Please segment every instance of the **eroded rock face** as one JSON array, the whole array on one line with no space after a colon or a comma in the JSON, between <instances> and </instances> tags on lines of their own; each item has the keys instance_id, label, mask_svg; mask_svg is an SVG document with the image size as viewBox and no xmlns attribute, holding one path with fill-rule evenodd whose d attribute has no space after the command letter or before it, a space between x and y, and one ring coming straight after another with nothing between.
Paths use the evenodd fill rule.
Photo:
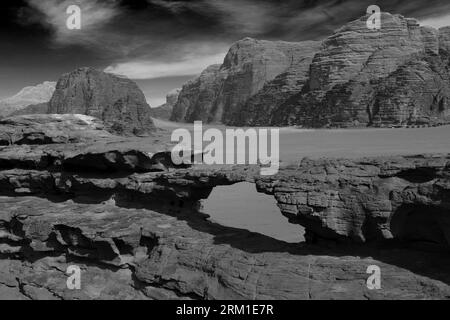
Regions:
<instances>
[{"instance_id":1,"label":"eroded rock face","mask_svg":"<svg viewBox=\"0 0 450 320\"><path fill-rule=\"evenodd\" d=\"M309 65L308 60L312 58L312 54L320 43L311 41L300 43L295 43L279 41L268 41L246 38L235 43L230 49L226 56L222 65L214 65L205 70L199 78L183 87L180 97L172 115L172 120L191 122L197 120L201 120L205 122L217 122L230 123L241 114L243 106L248 99L259 92L265 84L274 79L281 74L287 72L263 91L271 91L270 87L278 84L286 91L298 92L302 85L294 83L294 76L301 77ZM253 109L249 107L246 113L252 113ZM262 109L261 114L266 111ZM263 99L262 95L259 99Z\"/></svg>"},{"instance_id":2,"label":"eroded rock face","mask_svg":"<svg viewBox=\"0 0 450 320\"><path fill-rule=\"evenodd\" d=\"M304 41L293 46L292 53L288 53L288 58L290 55L290 62L289 66L272 80L267 81L261 89L242 104L227 123L234 125L251 126L257 126L271 124L274 111L291 96L300 93L307 81L311 62L316 52L319 50L321 43L317 41Z\"/></svg>"},{"instance_id":3,"label":"eroded rock face","mask_svg":"<svg viewBox=\"0 0 450 320\"><path fill-rule=\"evenodd\" d=\"M383 25L380 31L374 32L366 27L366 16L346 25L324 41L322 49L316 54L312 62L309 78L306 90L292 97L278 109L271 124L296 124L310 127L331 126L345 126L403 124L427 124L432 125L448 121L448 106L447 102L450 92L449 64L448 53L445 49L445 36L435 29L420 26L416 20L383 13L382 17Z\"/></svg>"},{"instance_id":4,"label":"eroded rock face","mask_svg":"<svg viewBox=\"0 0 450 320\"><path fill-rule=\"evenodd\" d=\"M410 157L399 157L364 159L359 161L343 160L302 161L296 168L282 170L279 175L269 178L257 178L258 190L275 195L282 213L289 218L291 222L303 225L313 241L319 238L348 242L378 242L391 239L427 246L441 248L448 251L450 247L450 156L412 156Z\"/></svg>"},{"instance_id":5,"label":"eroded rock face","mask_svg":"<svg viewBox=\"0 0 450 320\"><path fill-rule=\"evenodd\" d=\"M49 103L49 108L48 113L55 113L60 114L73 113L89 115L103 120L105 124L111 132L123 135L145 135L152 131L154 127L150 114L151 112L150 107L147 103L144 95L135 83L129 79L102 72L91 68L80 68L72 72L65 74L59 79L54 93Z\"/></svg>"},{"instance_id":6,"label":"eroded rock face","mask_svg":"<svg viewBox=\"0 0 450 320\"><path fill-rule=\"evenodd\" d=\"M210 77L205 86L208 93L207 108L197 101L189 85L184 88L181 94L185 96L171 120L192 122L198 120L236 125L273 125L277 126L294 125L313 127L337 126L342 127L367 126L439 125L450 121L449 105L450 89L449 28L436 29L420 26L416 20L397 15L382 13L382 28L377 32L366 27L367 16L348 23L322 42L302 42L296 43L261 41L247 38L238 42L232 46L220 68L214 73L209 72ZM178 110L189 110L184 113Z\"/></svg>"},{"instance_id":7,"label":"eroded rock face","mask_svg":"<svg viewBox=\"0 0 450 320\"><path fill-rule=\"evenodd\" d=\"M450 295L448 271L444 268L438 273L432 269L434 265L447 266L450 258L442 255L404 250L381 250L365 251L374 258L354 257L359 253L336 248L332 251L313 246L304 247L294 244L289 244L243 230L219 226L192 212L177 210L152 210L130 202L117 205L112 201L88 204L70 201L55 203L45 199L26 196L16 198L0 197L0 297L20 299L402 299L443 299ZM383 273L383 290L369 290L366 285L367 265L379 265ZM66 271L69 264L81 267L81 290L69 290L66 284L67 278Z\"/></svg>"},{"instance_id":8,"label":"eroded rock face","mask_svg":"<svg viewBox=\"0 0 450 320\"><path fill-rule=\"evenodd\" d=\"M177 102L174 106L170 120L181 122L192 122L196 120L200 120L204 122L209 122L211 117L212 111L214 107L217 96L220 89L226 76L226 72L221 71L221 65L212 65L205 69L200 76L190 81L184 85L179 95Z\"/></svg>"}]
</instances>

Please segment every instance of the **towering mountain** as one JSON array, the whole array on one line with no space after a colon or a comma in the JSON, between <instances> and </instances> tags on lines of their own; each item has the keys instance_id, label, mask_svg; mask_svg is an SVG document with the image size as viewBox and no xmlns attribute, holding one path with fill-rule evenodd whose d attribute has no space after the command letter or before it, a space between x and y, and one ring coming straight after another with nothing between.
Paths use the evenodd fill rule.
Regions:
<instances>
[{"instance_id":1,"label":"towering mountain","mask_svg":"<svg viewBox=\"0 0 450 320\"><path fill-rule=\"evenodd\" d=\"M180 87L169 92L166 96L166 103L160 106L151 109L151 113L152 117L167 120L169 120L171 116L173 109L173 108L176 103L178 99L179 94L181 90Z\"/></svg>"},{"instance_id":2,"label":"towering mountain","mask_svg":"<svg viewBox=\"0 0 450 320\"><path fill-rule=\"evenodd\" d=\"M42 83L35 86L29 86L24 88L19 92L15 95L9 98L0 101L0 116L6 116L12 113L20 110L28 106L47 102L49 101L55 89L56 82L53 82L46 81Z\"/></svg>"},{"instance_id":3,"label":"towering mountain","mask_svg":"<svg viewBox=\"0 0 450 320\"><path fill-rule=\"evenodd\" d=\"M328 125L354 126L361 125L405 124L431 124L450 120L450 112L448 102L450 95L450 82L448 40L448 31L420 26L416 20L383 13L381 18L382 26L380 31L369 30L366 26L366 16L346 25L324 41L321 49L315 56L310 67L309 79L305 90L293 96L276 110L271 124L293 124L317 127Z\"/></svg>"},{"instance_id":4,"label":"towering mountain","mask_svg":"<svg viewBox=\"0 0 450 320\"><path fill-rule=\"evenodd\" d=\"M236 125L300 125L308 127L385 125L400 124L437 124L450 121L450 27L439 29L421 26L416 20L382 12L380 30L369 30L366 24L368 15L353 21L339 29L321 43L309 41L296 43L263 41L247 38L236 43L231 47L222 65L209 67L200 77L186 84L183 88L172 115L172 120L190 122L198 120Z\"/></svg>"},{"instance_id":5,"label":"towering mountain","mask_svg":"<svg viewBox=\"0 0 450 320\"><path fill-rule=\"evenodd\" d=\"M48 109L48 113L53 113L64 114L68 113L89 115L103 120L107 128L114 133L128 135L130 134L139 135L147 134L154 129L154 125L150 115L151 111L143 93L134 82L126 78L107 73L90 68L84 67L63 75L57 82L56 89L49 103Z\"/></svg>"},{"instance_id":6,"label":"towering mountain","mask_svg":"<svg viewBox=\"0 0 450 320\"><path fill-rule=\"evenodd\" d=\"M250 97L258 93L268 82L273 80L278 76L289 71L293 74L297 73L296 69L306 69L307 61L312 58L312 54L318 47L320 43L311 41L300 43L296 43L280 41L275 42L246 38L235 43L230 49L226 56L222 65L214 65L209 67L197 78L184 85L172 116L173 121L188 121L201 120L209 122L220 122L229 123L239 116L243 105ZM285 75L287 79L293 75Z\"/></svg>"}]
</instances>

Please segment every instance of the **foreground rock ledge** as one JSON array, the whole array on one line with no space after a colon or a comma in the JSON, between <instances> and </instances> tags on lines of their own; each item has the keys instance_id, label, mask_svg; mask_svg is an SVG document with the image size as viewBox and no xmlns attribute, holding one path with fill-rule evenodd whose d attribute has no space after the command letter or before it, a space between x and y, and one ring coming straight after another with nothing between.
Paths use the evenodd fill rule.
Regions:
<instances>
[{"instance_id":1,"label":"foreground rock ledge","mask_svg":"<svg viewBox=\"0 0 450 320\"><path fill-rule=\"evenodd\" d=\"M77 148L75 157L73 147L29 145L2 147L0 153L0 298L41 299L163 299L171 298L200 299L367 299L432 298L441 299L450 297L449 245L449 155L377 158L358 160L304 160L297 165L283 168L273 177L260 177L258 168L244 167L198 167L186 169L155 163L155 156L138 150L124 151L114 145L103 149ZM290 244L259 234L216 224L207 220L207 216L197 211L198 200L205 199L215 186L232 184L241 181L254 181L260 191L275 195L283 215L307 228L308 243ZM72 263L82 267L82 290L67 290L65 270ZM382 269L382 290L367 290L367 266L376 264ZM43 156L54 156L52 161L43 162ZM107 166L101 171L98 167L99 160Z\"/></svg>"},{"instance_id":2,"label":"foreground rock ledge","mask_svg":"<svg viewBox=\"0 0 450 320\"><path fill-rule=\"evenodd\" d=\"M396 299L449 298L450 294L448 266L450 261L449 256L402 249L374 249L362 251L356 248L336 248L332 250L312 245L289 244L258 234L239 229L229 228L209 222L201 215L168 209L155 211L144 208L118 207L112 200L101 204L82 204L70 201L56 203L49 200L35 197L0 197L1 244L0 277L0 297L26 299L165 299L169 298L196 299ZM382 269L382 290L368 290L366 286L366 268L374 263ZM82 271L82 290L67 290L65 270L70 265L79 265Z\"/></svg>"}]
</instances>

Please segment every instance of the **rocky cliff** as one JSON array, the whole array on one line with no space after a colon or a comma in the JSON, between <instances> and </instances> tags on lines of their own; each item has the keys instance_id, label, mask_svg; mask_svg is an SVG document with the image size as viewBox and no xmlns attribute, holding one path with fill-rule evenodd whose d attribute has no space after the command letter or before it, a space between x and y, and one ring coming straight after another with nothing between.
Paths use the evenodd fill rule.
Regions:
<instances>
[{"instance_id":1,"label":"rocky cliff","mask_svg":"<svg viewBox=\"0 0 450 320\"><path fill-rule=\"evenodd\" d=\"M258 176L259 168L243 166L215 168L204 166L184 168L171 165L170 154L160 151L161 144L156 140L137 143L140 148L129 149L132 141L108 135L83 134L82 139L70 139L62 143L56 139L23 139L24 125L28 133L47 128L47 137L57 137L60 131L80 132L87 130L102 132L90 118L51 115L18 117L1 124L15 137L0 149L0 297L24 299L304 299L444 299L450 296L449 248L450 240L450 155L442 155L373 158L357 160L304 160L294 166L282 167L276 176ZM260 191L276 198L282 214L291 222L306 227L307 243L290 244L259 234L213 223L199 210L198 200L207 198L214 187L242 181L254 182ZM368 265L378 265L382 271L382 290L369 290L366 285ZM66 270L70 264L81 267L81 290L68 290Z\"/></svg>"},{"instance_id":2,"label":"rocky cliff","mask_svg":"<svg viewBox=\"0 0 450 320\"><path fill-rule=\"evenodd\" d=\"M175 121L183 121L192 122L196 120L201 120L205 122L209 122L211 117L212 111L219 91L222 86L226 73L221 70L221 65L212 65L207 68L197 77L184 85L179 95L177 102L174 106L170 120Z\"/></svg>"},{"instance_id":3,"label":"rocky cliff","mask_svg":"<svg viewBox=\"0 0 450 320\"><path fill-rule=\"evenodd\" d=\"M309 78L305 90L293 96L277 110L272 124L293 124L316 127L328 125L355 126L361 125L424 124L435 124L448 121L449 111L448 99L450 92L449 54L446 48L445 35L440 36L440 31L432 28L419 26L416 20L385 13L382 17L382 27L378 32L366 28L366 16L352 22L337 31L323 42L322 48L315 56L311 64Z\"/></svg>"},{"instance_id":4,"label":"rocky cliff","mask_svg":"<svg viewBox=\"0 0 450 320\"><path fill-rule=\"evenodd\" d=\"M450 94L449 28L436 29L420 26L416 20L397 15L383 13L381 30L369 30L366 25L367 15L349 23L321 42L302 42L296 43L261 41L250 39L241 40L232 46L219 70L203 82L209 98L206 108L194 99L189 98L192 94L192 86L185 86L180 95L187 97L176 109L188 110L186 115L181 112L172 115L173 120L190 122L197 120L237 125L299 125L307 127L341 126L436 125L450 121L450 109L448 101Z\"/></svg>"},{"instance_id":5,"label":"rocky cliff","mask_svg":"<svg viewBox=\"0 0 450 320\"><path fill-rule=\"evenodd\" d=\"M177 88L169 92L166 96L166 103L160 106L151 109L151 113L152 117L165 120L169 120L172 114L173 108L177 102L179 94L181 90L181 89Z\"/></svg>"},{"instance_id":6,"label":"rocky cliff","mask_svg":"<svg viewBox=\"0 0 450 320\"><path fill-rule=\"evenodd\" d=\"M184 86L180 94L180 98L175 106L172 120L191 122L195 120L200 120L208 122L220 122L229 123L240 114L243 103L262 89L264 85L286 71L288 73L275 81L284 83L285 90L299 90L291 87L298 85L292 83L293 74L299 74L299 78L307 65L307 60L312 57L312 53L319 44L314 42L294 43L279 41L274 42L245 38L232 46L226 56L222 65L212 66L205 70L200 77ZM199 94L202 98L195 99Z\"/></svg>"},{"instance_id":7,"label":"rocky cliff","mask_svg":"<svg viewBox=\"0 0 450 320\"><path fill-rule=\"evenodd\" d=\"M113 132L126 135L143 135L147 134L153 130L154 126L150 116L150 106L148 105L142 92L134 82L128 79L99 71L91 68L80 68L72 72L65 74L58 80L55 91L49 103L48 113L64 114L68 113L89 115L103 120L108 129Z\"/></svg>"}]
</instances>

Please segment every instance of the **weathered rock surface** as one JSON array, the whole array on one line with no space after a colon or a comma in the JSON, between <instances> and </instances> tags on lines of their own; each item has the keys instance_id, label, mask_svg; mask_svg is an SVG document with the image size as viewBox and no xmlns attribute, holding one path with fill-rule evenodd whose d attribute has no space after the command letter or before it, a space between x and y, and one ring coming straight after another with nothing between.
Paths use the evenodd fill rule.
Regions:
<instances>
[{"instance_id":1,"label":"weathered rock surface","mask_svg":"<svg viewBox=\"0 0 450 320\"><path fill-rule=\"evenodd\" d=\"M343 126L439 125L450 121L449 101L450 95L450 28L436 29L420 26L416 20L382 12L382 27L379 31L367 29L367 15L349 23L322 42L302 42L296 43L261 41L250 39L241 40L232 46L223 63L215 72L207 72L211 76L202 83L208 98L206 103L196 101L197 92L190 85L186 85L180 95L185 99L179 100L171 120L192 122L198 120L236 125L298 125L308 127Z\"/></svg>"},{"instance_id":2,"label":"weathered rock surface","mask_svg":"<svg viewBox=\"0 0 450 320\"><path fill-rule=\"evenodd\" d=\"M420 156L377 158L358 160L324 160L318 161L304 160L296 167L286 168L277 175L269 178L259 177L256 181L259 190L274 195L283 214L289 218L291 222L303 225L313 241L321 238L349 242L378 242L391 239L421 246L439 248L449 251L450 244L450 156Z\"/></svg>"},{"instance_id":3,"label":"weathered rock surface","mask_svg":"<svg viewBox=\"0 0 450 320\"><path fill-rule=\"evenodd\" d=\"M9 98L0 101L0 117L12 115L13 112L17 112L25 108L30 105L34 105L48 102L52 96L55 89L56 82L51 82L47 81L40 84L33 86L25 87L19 92L15 95Z\"/></svg>"},{"instance_id":4,"label":"weathered rock surface","mask_svg":"<svg viewBox=\"0 0 450 320\"><path fill-rule=\"evenodd\" d=\"M195 120L201 120L207 122L218 122L229 123L240 114L242 106L249 98L259 92L267 82L273 80L279 75L288 72L275 82L282 82L285 90L292 90L297 92L298 88L292 88L293 84L290 79L297 73L300 77L304 73L303 69L309 66L308 59L312 59L312 54L320 43L311 41L300 43L294 43L279 41L268 41L246 38L235 43L228 52L221 66L211 66L196 80L184 86L172 116L172 120L191 122ZM203 95L200 99L196 100L199 93Z\"/></svg>"},{"instance_id":5,"label":"weathered rock surface","mask_svg":"<svg viewBox=\"0 0 450 320\"><path fill-rule=\"evenodd\" d=\"M103 123L94 117L76 114L40 114L36 115L28 115L6 118L0 121L0 145L27 144L25 145L38 144L67 143L72 143L81 142L103 137L109 137L112 135L104 130Z\"/></svg>"},{"instance_id":6,"label":"weathered rock surface","mask_svg":"<svg viewBox=\"0 0 450 320\"><path fill-rule=\"evenodd\" d=\"M289 67L283 72L278 75L272 80L266 82L260 90L243 103L241 108L235 112L231 120L226 123L235 125L256 126L271 124L274 111L278 109L286 100L297 93L301 92L308 79L310 65L315 54L319 50L321 43L317 41L305 41L298 44L297 49L293 55Z\"/></svg>"},{"instance_id":7,"label":"weathered rock surface","mask_svg":"<svg viewBox=\"0 0 450 320\"><path fill-rule=\"evenodd\" d=\"M151 113L152 117L165 120L169 120L172 114L173 108L177 101L181 89L177 88L168 93L166 97L166 103L160 106L155 108L151 108Z\"/></svg>"},{"instance_id":8,"label":"weathered rock surface","mask_svg":"<svg viewBox=\"0 0 450 320\"><path fill-rule=\"evenodd\" d=\"M449 55L445 47L445 40L436 29L420 26L416 20L382 13L382 28L378 31L369 30L366 26L366 16L346 25L324 41L322 48L314 57L311 66L308 83L302 92L293 96L278 109L271 124L292 124L316 127L329 125L336 126L427 124L432 125L448 121L449 111L448 100L450 93Z\"/></svg>"},{"instance_id":9,"label":"weathered rock surface","mask_svg":"<svg viewBox=\"0 0 450 320\"><path fill-rule=\"evenodd\" d=\"M93 136L91 140L74 143L35 144L31 140L0 147L0 299L414 299L450 299L449 247L450 243L450 155L391 157L356 160L304 160L295 166L284 167L274 176L259 176L259 167L199 165L191 168L173 166L168 152L158 151L161 146L156 138L141 150L130 148L129 138ZM243 181L255 182L259 190L275 197L282 213L290 222L303 225L307 233L307 243L291 244L245 230L223 226L208 220L199 210L199 200L206 199L215 186L232 184ZM368 265L378 265L382 271L382 290L368 290L366 283ZM81 290L68 290L66 269L70 264L81 267ZM13 118L18 133L31 117ZM56 115L63 118L77 115Z\"/></svg>"},{"instance_id":10,"label":"weathered rock surface","mask_svg":"<svg viewBox=\"0 0 450 320\"><path fill-rule=\"evenodd\" d=\"M190 81L184 85L179 95L177 102L174 106L170 120L174 121L183 122L183 121L190 122L197 120L208 122L211 117L211 112L214 107L217 96L226 76L226 72L221 71L221 65L212 65L205 69L200 76Z\"/></svg>"},{"instance_id":11,"label":"weathered rock surface","mask_svg":"<svg viewBox=\"0 0 450 320\"><path fill-rule=\"evenodd\" d=\"M54 93L49 103L48 113L53 113L62 114L71 113L88 115L101 119L105 124L109 130L117 134L126 135L144 135L150 132L155 128L150 115L151 111L142 92L134 82L128 79L99 71L91 68L80 68L72 72L65 74L59 79Z\"/></svg>"},{"instance_id":12,"label":"weathered rock surface","mask_svg":"<svg viewBox=\"0 0 450 320\"><path fill-rule=\"evenodd\" d=\"M69 201L56 203L45 199L32 197L0 197L0 297L19 299L431 299L449 298L449 272L443 267L449 264L448 256L407 250L373 249L364 253L336 248L332 251L315 246L289 244L243 230L224 227L205 220L204 216L186 211L170 209L152 210L131 202L116 205L114 201L92 204ZM382 269L382 290L367 290L367 266L376 264ZM69 264L81 267L81 290L68 290L66 284L67 278L66 271Z\"/></svg>"}]
</instances>

